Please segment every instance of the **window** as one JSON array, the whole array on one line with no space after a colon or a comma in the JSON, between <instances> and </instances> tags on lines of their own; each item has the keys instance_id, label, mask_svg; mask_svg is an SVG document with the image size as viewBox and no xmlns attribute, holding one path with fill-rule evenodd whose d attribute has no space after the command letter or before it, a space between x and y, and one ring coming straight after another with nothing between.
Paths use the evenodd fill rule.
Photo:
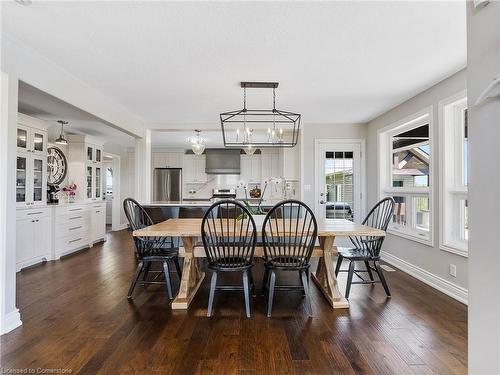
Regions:
<instances>
[{"instance_id":1,"label":"window","mask_svg":"<svg viewBox=\"0 0 500 375\"><path fill-rule=\"evenodd\" d=\"M433 234L432 195L432 107L428 109L379 131L379 146L380 198L391 196L395 199L395 206L391 221L388 232L410 239L432 245Z\"/></svg>"},{"instance_id":2,"label":"window","mask_svg":"<svg viewBox=\"0 0 500 375\"><path fill-rule=\"evenodd\" d=\"M468 205L467 201L468 187L468 141L467 102L466 93L462 92L440 103L440 171L441 201L440 208L441 227L440 234L440 248L466 257L468 253Z\"/></svg>"}]
</instances>

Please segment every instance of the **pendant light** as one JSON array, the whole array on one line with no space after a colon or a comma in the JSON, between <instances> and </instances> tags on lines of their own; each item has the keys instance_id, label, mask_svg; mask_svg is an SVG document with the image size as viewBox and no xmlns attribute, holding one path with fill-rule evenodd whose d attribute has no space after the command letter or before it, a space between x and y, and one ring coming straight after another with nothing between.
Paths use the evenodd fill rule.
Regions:
<instances>
[{"instance_id":1,"label":"pendant light","mask_svg":"<svg viewBox=\"0 0 500 375\"><path fill-rule=\"evenodd\" d=\"M65 139L63 130L64 126L65 125L69 123L66 121L60 120L56 121L61 124L61 130L60 135L55 141L56 144L65 145L69 144L67 143L69 142Z\"/></svg>"},{"instance_id":2,"label":"pendant light","mask_svg":"<svg viewBox=\"0 0 500 375\"><path fill-rule=\"evenodd\" d=\"M205 149L205 144L204 146L205 139L201 137L201 130L196 129L195 131L196 133L195 137L190 138L192 152L196 155L202 155Z\"/></svg>"},{"instance_id":3,"label":"pendant light","mask_svg":"<svg viewBox=\"0 0 500 375\"><path fill-rule=\"evenodd\" d=\"M244 149L246 153L248 148L283 148L294 147L297 143L299 135L301 115L298 113L282 110L276 108L276 89L280 83L276 82L241 82L240 85L243 90L243 109L220 113L221 129L225 148L237 148ZM254 89L268 89L272 90L272 108L268 109L247 109L246 92L247 88Z\"/></svg>"}]
</instances>

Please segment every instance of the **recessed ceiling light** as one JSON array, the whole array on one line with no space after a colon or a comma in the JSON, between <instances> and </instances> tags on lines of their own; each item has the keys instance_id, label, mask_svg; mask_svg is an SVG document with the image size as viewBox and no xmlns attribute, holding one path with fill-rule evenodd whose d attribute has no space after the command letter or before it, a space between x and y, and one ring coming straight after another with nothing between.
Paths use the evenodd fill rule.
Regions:
<instances>
[{"instance_id":1,"label":"recessed ceiling light","mask_svg":"<svg viewBox=\"0 0 500 375\"><path fill-rule=\"evenodd\" d=\"M32 0L15 0L15 2L21 5L26 6L32 5Z\"/></svg>"}]
</instances>

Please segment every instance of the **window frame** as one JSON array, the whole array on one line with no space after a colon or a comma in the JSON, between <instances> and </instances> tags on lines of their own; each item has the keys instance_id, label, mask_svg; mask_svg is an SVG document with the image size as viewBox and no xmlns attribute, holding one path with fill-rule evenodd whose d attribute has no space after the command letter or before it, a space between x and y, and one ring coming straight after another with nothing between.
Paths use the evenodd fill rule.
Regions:
<instances>
[{"instance_id":1,"label":"window frame","mask_svg":"<svg viewBox=\"0 0 500 375\"><path fill-rule=\"evenodd\" d=\"M439 211L440 218L439 249L468 258L468 240L462 237L465 215L463 211L463 201L468 199L468 186L464 182L465 167L464 162L464 150L463 143L464 135L463 112L467 107L467 91L463 90L439 102L439 140L440 144L439 151L440 172L439 179L440 188Z\"/></svg>"},{"instance_id":2,"label":"window frame","mask_svg":"<svg viewBox=\"0 0 500 375\"><path fill-rule=\"evenodd\" d=\"M434 202L434 161L436 153L434 138L434 126L433 107L432 105L378 130L377 134L378 138L378 195L380 199L390 196L400 197L405 197L407 202L405 206L407 221L407 225L403 228L391 222L387 230L388 233L430 246L434 247L434 219L435 215ZM392 137L398 134L423 125L429 125L429 173L428 182L429 186L425 187L396 187L392 186ZM429 199L429 231L416 228L415 221L416 214L415 205L415 198L426 197Z\"/></svg>"}]
</instances>

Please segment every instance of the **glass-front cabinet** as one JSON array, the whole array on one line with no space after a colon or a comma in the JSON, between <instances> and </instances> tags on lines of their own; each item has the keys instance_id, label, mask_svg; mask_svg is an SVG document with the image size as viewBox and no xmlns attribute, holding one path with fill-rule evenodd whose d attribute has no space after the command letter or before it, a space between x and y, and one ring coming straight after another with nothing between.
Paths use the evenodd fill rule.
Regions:
<instances>
[{"instance_id":1,"label":"glass-front cabinet","mask_svg":"<svg viewBox=\"0 0 500 375\"><path fill-rule=\"evenodd\" d=\"M95 170L95 198L97 199L101 199L102 197L102 188L101 173L101 169L100 167L96 167Z\"/></svg>"},{"instance_id":2,"label":"glass-front cabinet","mask_svg":"<svg viewBox=\"0 0 500 375\"><path fill-rule=\"evenodd\" d=\"M27 202L27 161L28 157L24 155L17 155L16 172L16 202L22 204Z\"/></svg>"},{"instance_id":3,"label":"glass-front cabinet","mask_svg":"<svg viewBox=\"0 0 500 375\"><path fill-rule=\"evenodd\" d=\"M91 166L87 166L86 169L86 196L88 199L92 199L94 194L93 193L93 169L95 169Z\"/></svg>"},{"instance_id":4,"label":"glass-front cabinet","mask_svg":"<svg viewBox=\"0 0 500 375\"><path fill-rule=\"evenodd\" d=\"M33 180L32 181L32 185L33 189L32 194L32 201L35 203L42 203L44 200L45 191L44 193L44 181L46 181L45 175L46 171L46 167L44 170L44 159L37 157L32 157L32 171L33 171L31 175Z\"/></svg>"},{"instance_id":5,"label":"glass-front cabinet","mask_svg":"<svg viewBox=\"0 0 500 375\"><path fill-rule=\"evenodd\" d=\"M47 162L46 157L25 153L18 153L16 163L16 202L18 206L30 206L44 204L46 203L47 177Z\"/></svg>"},{"instance_id":6,"label":"glass-front cabinet","mask_svg":"<svg viewBox=\"0 0 500 375\"><path fill-rule=\"evenodd\" d=\"M19 125L17 129L17 135L16 139L18 152L25 152L32 153L40 155L45 155L47 150L47 135L46 131L31 128L23 125Z\"/></svg>"},{"instance_id":7,"label":"glass-front cabinet","mask_svg":"<svg viewBox=\"0 0 500 375\"><path fill-rule=\"evenodd\" d=\"M42 205L46 203L47 177L47 136L46 125L44 121L21 114L18 114L18 124L16 138L17 153L16 164L16 202L18 207L27 207L37 205Z\"/></svg>"},{"instance_id":8,"label":"glass-front cabinet","mask_svg":"<svg viewBox=\"0 0 500 375\"><path fill-rule=\"evenodd\" d=\"M28 149L28 129L19 127L17 130L17 145L18 151L27 151Z\"/></svg>"},{"instance_id":9,"label":"glass-front cabinet","mask_svg":"<svg viewBox=\"0 0 500 375\"><path fill-rule=\"evenodd\" d=\"M89 163L101 163L102 161L102 150L99 146L88 144L87 144L85 148L86 148L86 161Z\"/></svg>"}]
</instances>

